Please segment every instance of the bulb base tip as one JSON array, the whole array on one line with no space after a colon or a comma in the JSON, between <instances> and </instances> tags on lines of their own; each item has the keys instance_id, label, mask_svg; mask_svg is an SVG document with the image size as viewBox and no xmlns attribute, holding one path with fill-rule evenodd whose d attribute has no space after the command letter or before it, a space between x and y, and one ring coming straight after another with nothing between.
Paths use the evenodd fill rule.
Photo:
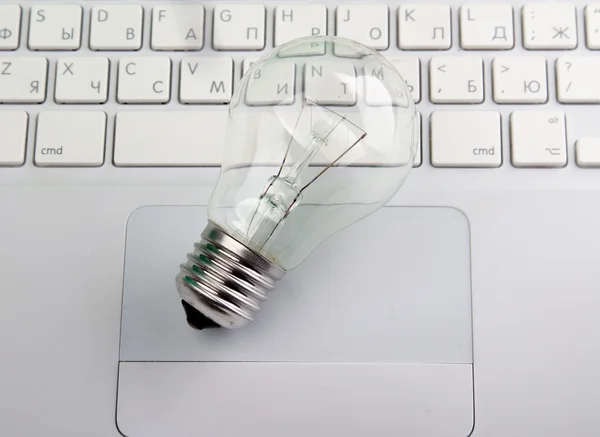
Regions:
<instances>
[{"instance_id":1,"label":"bulb base tip","mask_svg":"<svg viewBox=\"0 0 600 437\"><path fill-rule=\"evenodd\" d=\"M260 306L268 297L268 293L275 287L275 283L284 276L284 272L275 265L230 236L210 221L202 233L201 240L195 243L193 252L187 254L187 261L180 265L180 271L176 278L176 285L188 323L192 328L200 330L221 327L231 329L237 329L245 326L254 321L255 316L260 310Z\"/></svg>"}]
</instances>

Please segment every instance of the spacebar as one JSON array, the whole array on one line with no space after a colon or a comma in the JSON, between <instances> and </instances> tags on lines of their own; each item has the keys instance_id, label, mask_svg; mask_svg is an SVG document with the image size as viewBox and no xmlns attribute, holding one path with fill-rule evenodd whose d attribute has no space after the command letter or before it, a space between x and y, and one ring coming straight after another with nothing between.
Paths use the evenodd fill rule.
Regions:
<instances>
[{"instance_id":1,"label":"spacebar","mask_svg":"<svg viewBox=\"0 0 600 437\"><path fill-rule=\"evenodd\" d=\"M114 156L113 161L116 166L220 166L225 135L227 115L226 108L208 111L124 111L117 113L115 123Z\"/></svg>"}]
</instances>

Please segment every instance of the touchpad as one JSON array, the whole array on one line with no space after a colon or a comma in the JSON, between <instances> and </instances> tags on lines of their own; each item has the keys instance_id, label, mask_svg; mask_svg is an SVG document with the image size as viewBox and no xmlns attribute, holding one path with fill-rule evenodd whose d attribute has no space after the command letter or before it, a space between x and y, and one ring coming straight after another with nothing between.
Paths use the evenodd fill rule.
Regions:
<instances>
[{"instance_id":1,"label":"touchpad","mask_svg":"<svg viewBox=\"0 0 600 437\"><path fill-rule=\"evenodd\" d=\"M238 330L216 329L197 331L188 326L175 286L175 275L206 223L206 207L149 206L133 211L127 226L117 410L117 423L121 432L128 437L181 436L348 436L468 436L474 424L473 395L469 225L466 216L456 209L439 207L386 207L325 241L303 263L279 282L252 324Z\"/></svg>"}]
</instances>

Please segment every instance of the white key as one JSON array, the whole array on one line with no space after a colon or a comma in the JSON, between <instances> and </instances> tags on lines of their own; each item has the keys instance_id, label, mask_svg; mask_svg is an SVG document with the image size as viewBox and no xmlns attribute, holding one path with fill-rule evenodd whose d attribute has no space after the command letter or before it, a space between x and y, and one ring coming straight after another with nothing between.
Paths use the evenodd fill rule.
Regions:
<instances>
[{"instance_id":1,"label":"white key","mask_svg":"<svg viewBox=\"0 0 600 437\"><path fill-rule=\"evenodd\" d=\"M416 133L417 139L417 152L413 163L413 167L419 167L422 163L422 116L420 112L417 112L417 122L418 120Z\"/></svg>"},{"instance_id":2,"label":"white key","mask_svg":"<svg viewBox=\"0 0 600 437\"><path fill-rule=\"evenodd\" d=\"M182 59L180 67L180 101L183 103L229 103L232 95L233 83L233 62L231 58L227 57L190 57Z\"/></svg>"},{"instance_id":3,"label":"white key","mask_svg":"<svg viewBox=\"0 0 600 437\"><path fill-rule=\"evenodd\" d=\"M433 57L430 62L430 98L433 103L482 103L484 98L483 87L483 62L481 57L468 56L470 57Z\"/></svg>"},{"instance_id":4,"label":"white key","mask_svg":"<svg viewBox=\"0 0 600 437\"><path fill-rule=\"evenodd\" d=\"M577 165L581 167L593 167L597 168L600 167L600 138L582 138L577 141L576 144L575 154Z\"/></svg>"},{"instance_id":5,"label":"white key","mask_svg":"<svg viewBox=\"0 0 600 437\"><path fill-rule=\"evenodd\" d=\"M369 60L362 69L363 76L360 81L364 83L364 101L367 105L376 106L388 106L392 105L406 107L413 98L407 86L401 82L397 83L391 79L392 75L397 73L394 66L385 66L377 61L370 62Z\"/></svg>"},{"instance_id":6,"label":"white key","mask_svg":"<svg viewBox=\"0 0 600 437\"><path fill-rule=\"evenodd\" d=\"M46 85L48 65L47 59L42 57L2 57L0 60L0 103L40 103L44 101L46 97Z\"/></svg>"},{"instance_id":7,"label":"white key","mask_svg":"<svg viewBox=\"0 0 600 437\"><path fill-rule=\"evenodd\" d=\"M254 63L258 61L261 58L257 57L248 57L250 58L245 58L243 61L242 72L242 76L243 76L247 73Z\"/></svg>"},{"instance_id":8,"label":"white key","mask_svg":"<svg viewBox=\"0 0 600 437\"><path fill-rule=\"evenodd\" d=\"M0 5L0 50L13 50L18 48L19 44L19 40L21 16L21 8L17 5Z\"/></svg>"},{"instance_id":9,"label":"white key","mask_svg":"<svg viewBox=\"0 0 600 437\"><path fill-rule=\"evenodd\" d=\"M106 114L102 111L43 111L38 116L36 134L35 155L34 159L37 166L51 167L56 166L101 166L104 161L104 156L106 132Z\"/></svg>"},{"instance_id":10,"label":"white key","mask_svg":"<svg viewBox=\"0 0 600 437\"><path fill-rule=\"evenodd\" d=\"M217 166L221 164L227 123L227 110L196 111L125 111L117 113L115 127L114 164L118 166Z\"/></svg>"},{"instance_id":11,"label":"white key","mask_svg":"<svg viewBox=\"0 0 600 437\"><path fill-rule=\"evenodd\" d=\"M596 57L559 57L556 62L557 94L558 101L562 103L600 103L600 58Z\"/></svg>"},{"instance_id":12,"label":"white key","mask_svg":"<svg viewBox=\"0 0 600 437\"><path fill-rule=\"evenodd\" d=\"M448 5L437 4L427 5L412 4L410 5L401 5L398 9L398 47L405 50L443 50L451 48L451 11Z\"/></svg>"},{"instance_id":13,"label":"white key","mask_svg":"<svg viewBox=\"0 0 600 437\"><path fill-rule=\"evenodd\" d=\"M574 5L567 3L554 3L549 2L545 3L526 4L522 9L523 30L523 43L525 48L530 49L574 49L577 45L577 35L576 12Z\"/></svg>"},{"instance_id":14,"label":"white key","mask_svg":"<svg viewBox=\"0 0 600 437\"><path fill-rule=\"evenodd\" d=\"M294 39L313 35L325 35L327 32L327 8L323 5L289 5L287 6L276 6L275 13L274 44L277 47Z\"/></svg>"},{"instance_id":15,"label":"white key","mask_svg":"<svg viewBox=\"0 0 600 437\"><path fill-rule=\"evenodd\" d=\"M502 162L501 137L501 120L500 113L493 111L434 111L431 115L431 161L433 166L438 167L499 167Z\"/></svg>"},{"instance_id":16,"label":"white key","mask_svg":"<svg viewBox=\"0 0 600 437\"><path fill-rule=\"evenodd\" d=\"M596 3L594 4L590 4L585 7L585 19L586 41L587 47L590 49L600 49L600 3Z\"/></svg>"},{"instance_id":17,"label":"white key","mask_svg":"<svg viewBox=\"0 0 600 437\"><path fill-rule=\"evenodd\" d=\"M45 6L33 6L30 11L29 30L29 48L33 50L76 50L80 48L81 44L82 8L77 5L47 5Z\"/></svg>"},{"instance_id":18,"label":"white key","mask_svg":"<svg viewBox=\"0 0 600 437\"><path fill-rule=\"evenodd\" d=\"M387 58L398 71L407 84L407 86L415 103L419 103L421 99L420 74L420 60L416 57L405 57L393 58Z\"/></svg>"},{"instance_id":19,"label":"white key","mask_svg":"<svg viewBox=\"0 0 600 437\"><path fill-rule=\"evenodd\" d=\"M108 84L109 62L107 58L99 57L70 57L57 59L56 70L56 77L55 100L59 103L103 103L107 101L108 93Z\"/></svg>"},{"instance_id":20,"label":"white key","mask_svg":"<svg viewBox=\"0 0 600 437\"><path fill-rule=\"evenodd\" d=\"M165 103L169 101L170 97L170 89L171 63L169 58L165 57L128 57L119 59L117 98L119 103Z\"/></svg>"},{"instance_id":21,"label":"white key","mask_svg":"<svg viewBox=\"0 0 600 437\"><path fill-rule=\"evenodd\" d=\"M246 91L245 100L246 104L251 105L275 105L292 104L295 100L295 63L292 61L280 61L275 63L268 63L255 70L249 80Z\"/></svg>"},{"instance_id":22,"label":"white key","mask_svg":"<svg viewBox=\"0 0 600 437\"><path fill-rule=\"evenodd\" d=\"M25 161L25 156L28 120L28 114L23 111L0 111L0 143L0 166L21 166Z\"/></svg>"},{"instance_id":23,"label":"white key","mask_svg":"<svg viewBox=\"0 0 600 437\"><path fill-rule=\"evenodd\" d=\"M473 3L460 6L460 35L462 48L475 50L482 49L490 50L509 49L514 47L513 10L511 4L475 4Z\"/></svg>"},{"instance_id":24,"label":"white key","mask_svg":"<svg viewBox=\"0 0 600 437\"><path fill-rule=\"evenodd\" d=\"M216 5L213 12L213 48L217 50L262 50L265 46L265 7L261 5L251 5L242 4L238 5Z\"/></svg>"},{"instance_id":25,"label":"white key","mask_svg":"<svg viewBox=\"0 0 600 437\"><path fill-rule=\"evenodd\" d=\"M512 162L515 167L562 167L567 164L565 120L565 115L559 112L541 111L516 111L511 114L510 121Z\"/></svg>"},{"instance_id":26,"label":"white key","mask_svg":"<svg viewBox=\"0 0 600 437\"><path fill-rule=\"evenodd\" d=\"M495 102L500 103L543 103L547 101L548 97L547 74L546 60L544 57L532 56L528 57L506 56L494 58L492 65L493 77L493 97Z\"/></svg>"},{"instance_id":27,"label":"white key","mask_svg":"<svg viewBox=\"0 0 600 437\"><path fill-rule=\"evenodd\" d=\"M180 5L167 5L153 8L152 13L151 48L154 50L199 50L203 48L204 40L204 8L202 5L190 4L184 4Z\"/></svg>"},{"instance_id":28,"label":"white key","mask_svg":"<svg viewBox=\"0 0 600 437\"><path fill-rule=\"evenodd\" d=\"M315 60L306 62L304 70L304 95L306 100L318 103L324 105L352 105L356 103L356 72L352 63L342 60L337 61L330 60L322 61Z\"/></svg>"},{"instance_id":29,"label":"white key","mask_svg":"<svg viewBox=\"0 0 600 437\"><path fill-rule=\"evenodd\" d=\"M92 8L91 15L90 48L93 50L139 50L142 45L142 32L143 10L141 6L137 5L107 5L105 6Z\"/></svg>"},{"instance_id":30,"label":"white key","mask_svg":"<svg viewBox=\"0 0 600 437\"><path fill-rule=\"evenodd\" d=\"M376 50L386 50L389 46L389 14L388 7L384 5L343 5L337 7L336 14L336 35L357 41Z\"/></svg>"}]
</instances>

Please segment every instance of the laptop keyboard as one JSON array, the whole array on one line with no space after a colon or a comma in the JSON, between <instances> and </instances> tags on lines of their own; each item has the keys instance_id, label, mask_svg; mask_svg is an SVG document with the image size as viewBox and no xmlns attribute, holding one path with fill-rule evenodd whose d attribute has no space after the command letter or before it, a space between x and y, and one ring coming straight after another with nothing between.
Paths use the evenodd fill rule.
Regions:
<instances>
[{"instance_id":1,"label":"laptop keyboard","mask_svg":"<svg viewBox=\"0 0 600 437\"><path fill-rule=\"evenodd\" d=\"M416 3L412 4L346 4L333 2L268 5L257 3L101 3L87 2L0 4L0 167L178 167L219 166L229 100L240 77L258 57L271 48L300 36L330 33L351 38L378 49L400 70L419 109L422 137L415 167L526 168L600 167L600 132L590 125L598 112L586 124L571 118L597 109L600 93L600 4L548 3L515 4L478 2L471 4ZM195 145L200 137L207 147Z\"/></svg>"}]
</instances>

